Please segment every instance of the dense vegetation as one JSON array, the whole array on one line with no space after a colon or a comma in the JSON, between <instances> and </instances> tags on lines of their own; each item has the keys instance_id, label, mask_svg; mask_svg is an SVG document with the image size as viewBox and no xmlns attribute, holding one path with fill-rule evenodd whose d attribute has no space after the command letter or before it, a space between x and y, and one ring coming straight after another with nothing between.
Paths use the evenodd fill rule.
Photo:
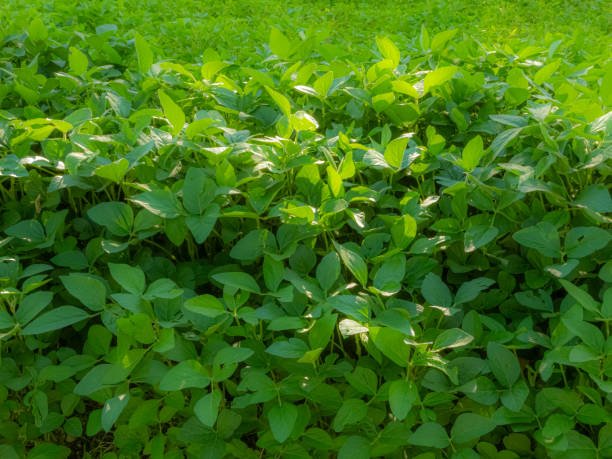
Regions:
<instances>
[{"instance_id":1,"label":"dense vegetation","mask_svg":"<svg viewBox=\"0 0 612 459\"><path fill-rule=\"evenodd\" d=\"M396 2L209 2L204 11L198 2L120 2L37 2L38 10L10 0L0 7L0 458L306 458L612 458L612 179L612 70L609 2L428 1L411 3L401 15Z\"/></svg>"}]
</instances>

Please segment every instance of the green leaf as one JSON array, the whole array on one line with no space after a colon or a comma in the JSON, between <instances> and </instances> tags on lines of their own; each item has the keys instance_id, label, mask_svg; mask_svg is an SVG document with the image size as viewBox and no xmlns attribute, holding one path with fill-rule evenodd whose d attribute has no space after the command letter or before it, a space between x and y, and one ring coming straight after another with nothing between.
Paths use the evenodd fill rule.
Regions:
<instances>
[{"instance_id":1,"label":"green leaf","mask_svg":"<svg viewBox=\"0 0 612 459\"><path fill-rule=\"evenodd\" d=\"M557 230L551 223L544 221L534 226L528 227L518 231L513 234L513 239L523 246L535 249L543 255L548 257L555 258L561 257L560 242Z\"/></svg>"},{"instance_id":2,"label":"green leaf","mask_svg":"<svg viewBox=\"0 0 612 459\"><path fill-rule=\"evenodd\" d=\"M430 92L434 88L442 85L451 80L454 75L459 71L458 67L454 66L447 66L445 67L440 67L428 73L425 78L424 83L424 93L426 94Z\"/></svg>"},{"instance_id":3,"label":"green leaf","mask_svg":"<svg viewBox=\"0 0 612 459\"><path fill-rule=\"evenodd\" d=\"M400 379L393 381L389 387L389 402L392 413L400 420L404 420L412 408L413 405L418 402L419 398L418 391L414 383Z\"/></svg>"},{"instance_id":4,"label":"green leaf","mask_svg":"<svg viewBox=\"0 0 612 459\"><path fill-rule=\"evenodd\" d=\"M264 281L267 288L271 291L276 292L278 289L284 277L285 273L285 267L282 261L275 259L269 255L264 255L263 268Z\"/></svg>"},{"instance_id":5,"label":"green leaf","mask_svg":"<svg viewBox=\"0 0 612 459\"><path fill-rule=\"evenodd\" d=\"M212 178L210 178L204 169L191 167L187 172L182 189L182 199L185 209L192 214L201 215L209 206L214 199L217 186Z\"/></svg>"},{"instance_id":6,"label":"green leaf","mask_svg":"<svg viewBox=\"0 0 612 459\"><path fill-rule=\"evenodd\" d=\"M185 115L183 111L180 106L175 103L162 89L159 89L158 92L159 99L163 109L164 115L172 127L171 132L174 136L181 132L185 123Z\"/></svg>"},{"instance_id":7,"label":"green leaf","mask_svg":"<svg viewBox=\"0 0 612 459\"><path fill-rule=\"evenodd\" d=\"M212 231L220 215L220 208L218 204L212 203L205 211L203 215L190 215L185 218L185 222L192 234L197 244L201 244L206 240Z\"/></svg>"},{"instance_id":8,"label":"green leaf","mask_svg":"<svg viewBox=\"0 0 612 459\"><path fill-rule=\"evenodd\" d=\"M21 239L22 239L28 242L41 242L45 240L45 234L44 229L40 223L35 220L23 220L9 227L4 230L7 235Z\"/></svg>"},{"instance_id":9,"label":"green leaf","mask_svg":"<svg viewBox=\"0 0 612 459\"><path fill-rule=\"evenodd\" d=\"M184 360L166 372L159 384L159 389L163 391L177 391L188 388L204 388L209 385L210 379L205 370L199 362L195 360Z\"/></svg>"},{"instance_id":10,"label":"green leaf","mask_svg":"<svg viewBox=\"0 0 612 459\"><path fill-rule=\"evenodd\" d=\"M376 347L388 358L401 367L408 367L410 364L411 346L405 341L405 334L397 330L388 328L376 327L369 327L369 335Z\"/></svg>"},{"instance_id":11,"label":"green leaf","mask_svg":"<svg viewBox=\"0 0 612 459\"><path fill-rule=\"evenodd\" d=\"M368 279L368 272L366 263L360 255L353 251L334 241L333 242L335 248L344 264L355 277L360 282L362 286L366 286Z\"/></svg>"},{"instance_id":12,"label":"green leaf","mask_svg":"<svg viewBox=\"0 0 612 459\"><path fill-rule=\"evenodd\" d=\"M27 295L22 299L14 316L15 321L19 323L23 327L28 323L50 304L53 298L53 293L46 291L38 291ZM6 328L13 325L13 321L11 318L10 321L4 323L8 324Z\"/></svg>"},{"instance_id":13,"label":"green leaf","mask_svg":"<svg viewBox=\"0 0 612 459\"><path fill-rule=\"evenodd\" d=\"M368 407L364 401L360 399L347 399L342 404L335 416L332 423L332 427L335 432L342 432L347 425L355 424L366 417Z\"/></svg>"},{"instance_id":14,"label":"green leaf","mask_svg":"<svg viewBox=\"0 0 612 459\"><path fill-rule=\"evenodd\" d=\"M487 360L490 368L497 380L505 387L509 388L520 378L520 365L516 356L509 350L499 343L493 342L489 342L487 346Z\"/></svg>"},{"instance_id":15,"label":"green leaf","mask_svg":"<svg viewBox=\"0 0 612 459\"><path fill-rule=\"evenodd\" d=\"M575 423L573 419L569 416L565 414L559 413L555 413L547 418L542 429L542 434L544 438L551 439L567 433L574 428Z\"/></svg>"},{"instance_id":16,"label":"green leaf","mask_svg":"<svg viewBox=\"0 0 612 459\"><path fill-rule=\"evenodd\" d=\"M392 84L393 91L403 94L409 95L415 99L418 99L420 96L418 92L414 87L414 86L407 82L402 80L395 80L391 82Z\"/></svg>"},{"instance_id":17,"label":"green leaf","mask_svg":"<svg viewBox=\"0 0 612 459\"><path fill-rule=\"evenodd\" d=\"M287 59L291 56L292 52L292 48L291 43L287 37L278 29L273 26L270 31L269 42L270 50L275 54L281 59Z\"/></svg>"},{"instance_id":18,"label":"green leaf","mask_svg":"<svg viewBox=\"0 0 612 459\"><path fill-rule=\"evenodd\" d=\"M309 342L311 349L324 348L328 345L334 331L338 316L337 314L326 314L316 320L314 325L310 329L308 335Z\"/></svg>"},{"instance_id":19,"label":"green leaf","mask_svg":"<svg viewBox=\"0 0 612 459\"><path fill-rule=\"evenodd\" d=\"M583 206L592 211L600 213L608 213L612 212L612 199L608 190L604 185L598 184L591 184L579 194L575 202L578 206Z\"/></svg>"},{"instance_id":20,"label":"green leaf","mask_svg":"<svg viewBox=\"0 0 612 459\"><path fill-rule=\"evenodd\" d=\"M477 135L470 140L463 149L461 165L467 171L471 171L477 167L484 154L483 141L481 136Z\"/></svg>"},{"instance_id":21,"label":"green leaf","mask_svg":"<svg viewBox=\"0 0 612 459\"><path fill-rule=\"evenodd\" d=\"M269 250L274 250L276 246L272 233L267 230L256 229L249 232L233 246L229 254L232 258L243 261L251 261L256 259L263 255L264 251Z\"/></svg>"},{"instance_id":22,"label":"green leaf","mask_svg":"<svg viewBox=\"0 0 612 459\"><path fill-rule=\"evenodd\" d=\"M123 333L140 343L147 345L152 344L156 339L156 337L151 319L147 314L139 312L124 318L118 318L116 321L118 329Z\"/></svg>"},{"instance_id":23,"label":"green leaf","mask_svg":"<svg viewBox=\"0 0 612 459\"><path fill-rule=\"evenodd\" d=\"M144 74L148 72L150 68L153 63L153 54L147 42L138 32L134 32L135 40L135 45L137 54L139 71Z\"/></svg>"},{"instance_id":24,"label":"green leaf","mask_svg":"<svg viewBox=\"0 0 612 459\"><path fill-rule=\"evenodd\" d=\"M128 170L130 165L127 159L122 158L118 160L109 164L104 165L97 167L94 173L98 176L112 181L116 183L120 183L123 179Z\"/></svg>"},{"instance_id":25,"label":"green leaf","mask_svg":"<svg viewBox=\"0 0 612 459\"><path fill-rule=\"evenodd\" d=\"M298 410L296 406L285 401L282 405L276 405L272 407L268 413L268 420L272 434L275 440L280 443L284 443L289 437L295 425L298 418Z\"/></svg>"},{"instance_id":26,"label":"green leaf","mask_svg":"<svg viewBox=\"0 0 612 459\"><path fill-rule=\"evenodd\" d=\"M21 331L21 335L34 335L48 332L60 329L89 318L89 314L81 309L71 306L61 306L45 313L35 319Z\"/></svg>"},{"instance_id":27,"label":"green leaf","mask_svg":"<svg viewBox=\"0 0 612 459\"><path fill-rule=\"evenodd\" d=\"M427 447L438 448L440 449L448 447L450 443L447 433L441 425L435 422L426 422L420 426L407 438L407 442L413 445Z\"/></svg>"},{"instance_id":28,"label":"green leaf","mask_svg":"<svg viewBox=\"0 0 612 459\"><path fill-rule=\"evenodd\" d=\"M465 443L483 436L492 431L496 427L496 423L490 419L474 413L461 413L456 419L451 430L451 437L454 443Z\"/></svg>"},{"instance_id":29,"label":"green leaf","mask_svg":"<svg viewBox=\"0 0 612 459\"><path fill-rule=\"evenodd\" d=\"M145 291L146 283L144 273L140 267L132 267L126 264L122 264L108 263L109 269L112 276L121 287L128 292L136 295L140 295Z\"/></svg>"},{"instance_id":30,"label":"green leaf","mask_svg":"<svg viewBox=\"0 0 612 459\"><path fill-rule=\"evenodd\" d=\"M477 298L480 293L495 283L494 280L483 277L477 278L462 284L457 291L454 302L456 306L457 305L469 302Z\"/></svg>"},{"instance_id":31,"label":"green leaf","mask_svg":"<svg viewBox=\"0 0 612 459\"><path fill-rule=\"evenodd\" d=\"M278 106L285 117L289 118L291 114L291 106L289 100L285 96L278 92L266 86L267 91L273 100Z\"/></svg>"},{"instance_id":32,"label":"green leaf","mask_svg":"<svg viewBox=\"0 0 612 459\"><path fill-rule=\"evenodd\" d=\"M241 362L251 357L255 353L252 349L245 347L239 347L229 346L224 348L217 352L214 359L214 365L217 366L224 365L228 365Z\"/></svg>"},{"instance_id":33,"label":"green leaf","mask_svg":"<svg viewBox=\"0 0 612 459\"><path fill-rule=\"evenodd\" d=\"M205 294L188 299L184 304L186 310L212 318L227 313L221 302L216 298L209 294Z\"/></svg>"},{"instance_id":34,"label":"green leaf","mask_svg":"<svg viewBox=\"0 0 612 459\"><path fill-rule=\"evenodd\" d=\"M436 34L431 40L431 44L430 46L432 51L435 52L443 51L447 43L458 33L459 29L453 29L449 30L442 31Z\"/></svg>"},{"instance_id":35,"label":"green leaf","mask_svg":"<svg viewBox=\"0 0 612 459\"><path fill-rule=\"evenodd\" d=\"M272 344L266 349L266 353L284 358L293 359L301 358L308 350L307 345L300 339L294 338L290 338L287 340L277 341Z\"/></svg>"},{"instance_id":36,"label":"green leaf","mask_svg":"<svg viewBox=\"0 0 612 459\"><path fill-rule=\"evenodd\" d=\"M109 432L123 410L128 403L130 399L130 394L124 393L125 394L120 394L106 401L103 407L101 417L101 424L103 429L107 432Z\"/></svg>"},{"instance_id":37,"label":"green leaf","mask_svg":"<svg viewBox=\"0 0 612 459\"><path fill-rule=\"evenodd\" d=\"M194 413L201 423L211 428L217 420L219 408L222 398L221 394L218 390L214 390L198 400L194 406Z\"/></svg>"},{"instance_id":38,"label":"green leaf","mask_svg":"<svg viewBox=\"0 0 612 459\"><path fill-rule=\"evenodd\" d=\"M421 292L424 297L431 305L449 308L452 304L452 295L448 287L439 276L433 273L429 273L423 280L421 288Z\"/></svg>"},{"instance_id":39,"label":"green leaf","mask_svg":"<svg viewBox=\"0 0 612 459\"><path fill-rule=\"evenodd\" d=\"M501 397L502 404L511 411L518 412L520 411L527 398L529 394L529 389L526 383L522 379L515 382L512 387L502 392Z\"/></svg>"},{"instance_id":40,"label":"green leaf","mask_svg":"<svg viewBox=\"0 0 612 459\"><path fill-rule=\"evenodd\" d=\"M340 274L340 268L341 268L339 256L336 252L330 252L322 258L316 270L316 277L321 287L327 291L334 285Z\"/></svg>"},{"instance_id":41,"label":"green leaf","mask_svg":"<svg viewBox=\"0 0 612 459\"><path fill-rule=\"evenodd\" d=\"M494 240L497 235L498 235L499 231L495 226L481 225L476 225L468 228L465 233L464 238L465 253L470 253Z\"/></svg>"},{"instance_id":42,"label":"green leaf","mask_svg":"<svg viewBox=\"0 0 612 459\"><path fill-rule=\"evenodd\" d=\"M252 276L246 273L240 272L227 272L223 273L218 273L210 276L216 281L222 284L239 289L257 294L261 293L260 287Z\"/></svg>"},{"instance_id":43,"label":"green leaf","mask_svg":"<svg viewBox=\"0 0 612 459\"><path fill-rule=\"evenodd\" d=\"M176 218L184 213L183 209L175 194L168 190L163 190L158 190L148 191L137 194L131 197L131 201L135 202L153 214L168 219Z\"/></svg>"},{"instance_id":44,"label":"green leaf","mask_svg":"<svg viewBox=\"0 0 612 459\"><path fill-rule=\"evenodd\" d=\"M537 71L534 77L534 82L537 84L541 84L548 80L554 73L558 68L562 62L560 60L556 60L546 65Z\"/></svg>"},{"instance_id":45,"label":"green leaf","mask_svg":"<svg viewBox=\"0 0 612 459\"><path fill-rule=\"evenodd\" d=\"M406 214L398 218L391 226L391 233L392 239L396 247L402 250L408 247L415 237L417 232L417 224L415 220L412 216Z\"/></svg>"},{"instance_id":46,"label":"green leaf","mask_svg":"<svg viewBox=\"0 0 612 459\"><path fill-rule=\"evenodd\" d=\"M87 70L89 62L87 56L82 52L78 49L74 47L70 47L68 59L71 72L76 75L83 75Z\"/></svg>"},{"instance_id":47,"label":"green leaf","mask_svg":"<svg viewBox=\"0 0 612 459\"><path fill-rule=\"evenodd\" d=\"M612 239L612 236L609 231L596 227L574 227L566 234L565 243L565 248L567 256L573 258L582 258L592 254L596 251L605 248Z\"/></svg>"},{"instance_id":48,"label":"green leaf","mask_svg":"<svg viewBox=\"0 0 612 459\"><path fill-rule=\"evenodd\" d=\"M462 330L457 328L443 330L436 338L433 345L432 349L437 351L439 350L458 347L465 346L473 341L473 336Z\"/></svg>"},{"instance_id":49,"label":"green leaf","mask_svg":"<svg viewBox=\"0 0 612 459\"><path fill-rule=\"evenodd\" d=\"M182 289L177 288L175 282L169 279L165 278L161 278L156 280L150 284L145 293L143 297L148 300L152 300L158 298L168 299L172 299L182 295L183 291Z\"/></svg>"},{"instance_id":50,"label":"green leaf","mask_svg":"<svg viewBox=\"0 0 612 459\"><path fill-rule=\"evenodd\" d=\"M390 59L393 63L394 68L398 66L400 61L400 52L396 45L389 39L385 37L376 37L376 42L378 49L382 55L386 59Z\"/></svg>"},{"instance_id":51,"label":"green leaf","mask_svg":"<svg viewBox=\"0 0 612 459\"><path fill-rule=\"evenodd\" d=\"M132 209L127 204L120 202L103 202L89 209L87 213L90 219L99 225L106 227L113 235L122 237L127 236L131 233L134 216Z\"/></svg>"},{"instance_id":52,"label":"green leaf","mask_svg":"<svg viewBox=\"0 0 612 459\"><path fill-rule=\"evenodd\" d=\"M402 254L396 254L386 260L378 270L374 278L374 287L381 291L386 291L395 292L401 289L401 283L406 273L406 257Z\"/></svg>"},{"instance_id":53,"label":"green leaf","mask_svg":"<svg viewBox=\"0 0 612 459\"><path fill-rule=\"evenodd\" d=\"M518 127L503 131L497 135L491 144L490 147L495 157L499 155L504 148L514 139L520 134L524 127Z\"/></svg>"},{"instance_id":54,"label":"green leaf","mask_svg":"<svg viewBox=\"0 0 612 459\"><path fill-rule=\"evenodd\" d=\"M106 288L101 281L85 274L76 273L72 273L67 276L60 276L61 281L68 292L86 306L93 311L99 311L103 310L106 304Z\"/></svg>"},{"instance_id":55,"label":"green leaf","mask_svg":"<svg viewBox=\"0 0 612 459\"><path fill-rule=\"evenodd\" d=\"M33 41L38 42L42 42L48 39L48 31L43 21L38 17L33 19L29 26L27 30L29 38Z\"/></svg>"},{"instance_id":56,"label":"green leaf","mask_svg":"<svg viewBox=\"0 0 612 459\"><path fill-rule=\"evenodd\" d=\"M573 299L585 309L592 312L599 312L600 306L598 302L594 300L590 294L584 290L576 286L570 282L564 279L559 279L560 283Z\"/></svg>"},{"instance_id":57,"label":"green leaf","mask_svg":"<svg viewBox=\"0 0 612 459\"><path fill-rule=\"evenodd\" d=\"M338 452L337 459L368 459L371 457L370 452L370 444L367 439L361 436L353 435L346 439Z\"/></svg>"}]
</instances>

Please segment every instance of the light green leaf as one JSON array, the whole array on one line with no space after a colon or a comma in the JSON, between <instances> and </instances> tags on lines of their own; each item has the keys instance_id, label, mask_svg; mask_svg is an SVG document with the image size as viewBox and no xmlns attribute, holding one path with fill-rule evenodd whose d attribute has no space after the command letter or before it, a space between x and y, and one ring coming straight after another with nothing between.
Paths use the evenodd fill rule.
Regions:
<instances>
[{"instance_id":1,"label":"light green leaf","mask_svg":"<svg viewBox=\"0 0 612 459\"><path fill-rule=\"evenodd\" d=\"M69 50L69 57L68 55L69 65L72 73L79 76L83 74L87 71L88 65L88 59L86 55L78 49L74 47L70 47Z\"/></svg>"},{"instance_id":2,"label":"light green leaf","mask_svg":"<svg viewBox=\"0 0 612 459\"><path fill-rule=\"evenodd\" d=\"M165 116L168 121L172 127L171 131L172 135L177 135L182 129L185 123L185 115L183 111L180 106L175 103L162 89L158 89L158 94L163 110Z\"/></svg>"},{"instance_id":3,"label":"light green leaf","mask_svg":"<svg viewBox=\"0 0 612 459\"><path fill-rule=\"evenodd\" d=\"M280 30L273 26L270 31L269 41L269 45L272 52L277 55L281 59L287 59L291 56L292 52L291 42L289 40Z\"/></svg>"},{"instance_id":4,"label":"light green leaf","mask_svg":"<svg viewBox=\"0 0 612 459\"><path fill-rule=\"evenodd\" d=\"M265 88L273 100L278 106L283 114L288 118L290 117L291 113L291 106L289 100L282 94L268 87Z\"/></svg>"},{"instance_id":5,"label":"light green leaf","mask_svg":"<svg viewBox=\"0 0 612 459\"><path fill-rule=\"evenodd\" d=\"M396 139L395 139L390 142L385 149L385 161L392 166L402 170L405 167L404 162L404 153L410 139L410 135L405 135Z\"/></svg>"},{"instance_id":6,"label":"light green leaf","mask_svg":"<svg viewBox=\"0 0 612 459\"><path fill-rule=\"evenodd\" d=\"M139 71L144 74L148 72L150 68L153 63L153 54L146 40L137 32L135 32L135 45L137 54Z\"/></svg>"},{"instance_id":7,"label":"light green leaf","mask_svg":"<svg viewBox=\"0 0 612 459\"><path fill-rule=\"evenodd\" d=\"M428 73L425 78L424 83L424 93L427 94L431 89L444 84L452 79L452 77L458 72L458 67L454 66L448 66L444 67L440 67Z\"/></svg>"},{"instance_id":8,"label":"light green leaf","mask_svg":"<svg viewBox=\"0 0 612 459\"><path fill-rule=\"evenodd\" d=\"M389 59L393 62L393 67L398 67L400 60L400 52L396 45L389 39L385 37L376 37L376 42L378 49L384 58Z\"/></svg>"},{"instance_id":9,"label":"light green leaf","mask_svg":"<svg viewBox=\"0 0 612 459\"><path fill-rule=\"evenodd\" d=\"M471 171L478 166L481 159L484 155L483 141L481 136L477 135L470 140L463 149L461 165L467 171Z\"/></svg>"}]
</instances>

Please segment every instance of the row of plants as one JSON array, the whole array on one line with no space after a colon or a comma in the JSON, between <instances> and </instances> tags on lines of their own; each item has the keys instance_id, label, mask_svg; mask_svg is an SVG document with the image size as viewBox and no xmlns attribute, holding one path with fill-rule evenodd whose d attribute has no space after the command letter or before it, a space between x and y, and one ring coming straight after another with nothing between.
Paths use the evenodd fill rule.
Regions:
<instances>
[{"instance_id":1,"label":"row of plants","mask_svg":"<svg viewBox=\"0 0 612 459\"><path fill-rule=\"evenodd\" d=\"M114 25L101 25L93 32L66 33L35 18L23 32L4 37L0 55L0 454L3 458L130 457L437 458L612 457L612 343L611 146L612 64L609 52L566 37L537 46L523 42L492 48L453 29L430 35L425 27L411 46L399 47L385 37L376 38L371 59L351 61L337 44L313 31L296 36L274 28L246 65L207 49L198 63L159 56L145 37L120 38Z\"/></svg>"}]
</instances>

